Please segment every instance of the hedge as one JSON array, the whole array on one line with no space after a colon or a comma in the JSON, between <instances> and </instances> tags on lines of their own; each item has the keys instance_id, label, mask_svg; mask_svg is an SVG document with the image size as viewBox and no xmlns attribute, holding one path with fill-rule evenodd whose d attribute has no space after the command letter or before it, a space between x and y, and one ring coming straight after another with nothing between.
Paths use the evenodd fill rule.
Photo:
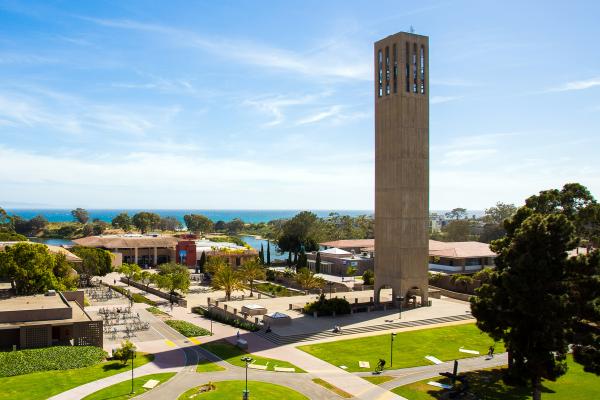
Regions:
<instances>
[{"instance_id":1,"label":"hedge","mask_svg":"<svg viewBox=\"0 0 600 400\"><path fill-rule=\"evenodd\" d=\"M210 331L203 328L197 326L189 322L181 320L166 320L165 323L183 335L187 337L204 336L211 335Z\"/></svg>"},{"instance_id":2,"label":"hedge","mask_svg":"<svg viewBox=\"0 0 600 400\"><path fill-rule=\"evenodd\" d=\"M213 320L238 328L254 332L260 330L258 326L251 322L238 319L225 317L220 314L215 313L205 309L201 307L192 307L192 312Z\"/></svg>"},{"instance_id":3,"label":"hedge","mask_svg":"<svg viewBox=\"0 0 600 400\"><path fill-rule=\"evenodd\" d=\"M316 311L319 316L330 315L334 313L337 315L348 314L351 312L351 308L350 304L346 299L340 298L336 298L326 299L322 293L318 301L313 302L305 306L304 309L305 312L311 314Z\"/></svg>"},{"instance_id":4,"label":"hedge","mask_svg":"<svg viewBox=\"0 0 600 400\"><path fill-rule=\"evenodd\" d=\"M156 307L157 303L153 301L138 293L131 292L131 297L135 303L143 303ZM126 296L128 296L128 292L125 288L118 286L109 285L109 287L118 292Z\"/></svg>"},{"instance_id":5,"label":"hedge","mask_svg":"<svg viewBox=\"0 0 600 400\"><path fill-rule=\"evenodd\" d=\"M46 348L11 351L0 352L0 377L6 377L26 374L34 372L54 370L64 370L91 366L99 363L105 359L107 355L105 351L100 348L93 346L56 346Z\"/></svg>"}]
</instances>

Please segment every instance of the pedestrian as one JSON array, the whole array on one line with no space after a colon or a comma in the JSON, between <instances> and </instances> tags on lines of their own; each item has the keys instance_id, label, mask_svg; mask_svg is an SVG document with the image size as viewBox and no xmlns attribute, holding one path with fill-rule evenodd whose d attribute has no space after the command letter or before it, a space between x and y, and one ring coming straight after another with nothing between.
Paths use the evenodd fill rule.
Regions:
<instances>
[{"instance_id":1,"label":"pedestrian","mask_svg":"<svg viewBox=\"0 0 600 400\"><path fill-rule=\"evenodd\" d=\"M238 329L236 336L237 336L237 340L241 339L240 338L240 332Z\"/></svg>"},{"instance_id":2,"label":"pedestrian","mask_svg":"<svg viewBox=\"0 0 600 400\"><path fill-rule=\"evenodd\" d=\"M488 352L488 356L489 358L493 358L494 356L495 347L493 345L489 347Z\"/></svg>"}]
</instances>

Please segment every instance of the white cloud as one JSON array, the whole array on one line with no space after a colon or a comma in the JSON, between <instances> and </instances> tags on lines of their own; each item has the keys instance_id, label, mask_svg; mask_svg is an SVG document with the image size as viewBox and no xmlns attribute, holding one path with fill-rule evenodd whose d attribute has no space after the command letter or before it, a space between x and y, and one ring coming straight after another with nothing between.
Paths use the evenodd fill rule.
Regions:
<instances>
[{"instance_id":1,"label":"white cloud","mask_svg":"<svg viewBox=\"0 0 600 400\"><path fill-rule=\"evenodd\" d=\"M329 93L325 92L323 93L302 95L298 96L274 95L267 95L244 100L241 104L252 107L271 116L272 120L263 124L262 127L265 128L273 127L279 125L285 121L286 117L284 111L288 108L296 106L310 104L323 97L329 95Z\"/></svg>"},{"instance_id":2,"label":"white cloud","mask_svg":"<svg viewBox=\"0 0 600 400\"><path fill-rule=\"evenodd\" d=\"M311 115L305 117L297 121L297 125L302 125L314 123L322 121L339 115L342 109L341 105L335 105Z\"/></svg>"},{"instance_id":3,"label":"white cloud","mask_svg":"<svg viewBox=\"0 0 600 400\"><path fill-rule=\"evenodd\" d=\"M562 85L548 90L550 92L555 92L572 91L583 90L595 87L600 85L600 77L590 78L590 79L575 81L568 82Z\"/></svg>"},{"instance_id":4,"label":"white cloud","mask_svg":"<svg viewBox=\"0 0 600 400\"><path fill-rule=\"evenodd\" d=\"M458 100L462 98L462 96L432 96L430 99L430 104L439 104Z\"/></svg>"}]
</instances>

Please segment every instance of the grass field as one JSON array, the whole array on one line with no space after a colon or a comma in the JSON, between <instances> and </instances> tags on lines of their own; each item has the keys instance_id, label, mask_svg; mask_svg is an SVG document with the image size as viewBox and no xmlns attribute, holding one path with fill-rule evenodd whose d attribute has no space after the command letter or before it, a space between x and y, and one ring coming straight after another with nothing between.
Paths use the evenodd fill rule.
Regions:
<instances>
[{"instance_id":1,"label":"grass field","mask_svg":"<svg viewBox=\"0 0 600 400\"><path fill-rule=\"evenodd\" d=\"M196 372L200 373L207 372L214 372L223 371L226 369L219 365L208 360L204 359L202 359L197 363Z\"/></svg>"},{"instance_id":2,"label":"grass field","mask_svg":"<svg viewBox=\"0 0 600 400\"><path fill-rule=\"evenodd\" d=\"M119 361L109 361L89 367L57 371L38 372L29 374L10 377L0 378L0 400L42 400L78 386L100 379L126 371L130 370L130 364L124 365ZM138 367L151 361L154 357L153 355L137 353L139 354L134 360L134 367Z\"/></svg>"},{"instance_id":3,"label":"grass field","mask_svg":"<svg viewBox=\"0 0 600 400\"><path fill-rule=\"evenodd\" d=\"M178 400L237 400L241 398L242 392L245 388L245 381L239 380L230 381L212 382L216 389L205 393L197 394L199 387L190 389L181 395ZM298 392L283 386L262 382L252 381L248 381L248 388L251 399L272 400L308 400L308 398Z\"/></svg>"},{"instance_id":4,"label":"grass field","mask_svg":"<svg viewBox=\"0 0 600 400\"><path fill-rule=\"evenodd\" d=\"M201 347L216 355L223 360L233 365L241 367L245 367L245 362L241 361L241 358L248 355L254 359L256 364L264 365L268 365L267 370L273 371L275 366L288 368L292 367L296 369L296 372L307 372L290 363L285 361L262 357L250 354L239 348L223 340L201 344Z\"/></svg>"},{"instance_id":5,"label":"grass field","mask_svg":"<svg viewBox=\"0 0 600 400\"><path fill-rule=\"evenodd\" d=\"M83 400L116 400L129 399L142 394L150 390L142 387L147 381L151 379L159 381L160 384L172 378L176 373L172 372L173 373L163 373L147 375L135 378L134 379L134 393L131 395L131 380L124 381L100 390L83 398Z\"/></svg>"},{"instance_id":6,"label":"grass field","mask_svg":"<svg viewBox=\"0 0 600 400\"><path fill-rule=\"evenodd\" d=\"M312 379L313 382L329 390L334 393L343 398L352 398L353 396L349 393L335 386L324 380L319 378L314 378L316 379Z\"/></svg>"},{"instance_id":7,"label":"grass field","mask_svg":"<svg viewBox=\"0 0 600 400\"><path fill-rule=\"evenodd\" d=\"M438 328L424 329L399 333L395 336L393 346L393 368L397 369L432 364L424 356L432 355L443 361L472 357L472 354L459 352L460 347L470 350L476 350L486 354L490 345L494 344L493 340L488 336L480 331L474 324L465 324ZM358 366L358 361L368 361L374 370L380 358L386 360L385 369L390 369L390 354L391 334L380 335L311 345L300 346L297 348L336 366L346 365L349 372L369 371ZM496 353L504 352L504 347L499 342L496 346Z\"/></svg>"},{"instance_id":8,"label":"grass field","mask_svg":"<svg viewBox=\"0 0 600 400\"><path fill-rule=\"evenodd\" d=\"M389 381L395 379L395 378L391 376L381 375L376 375L372 376L362 376L362 378L376 385L378 385Z\"/></svg>"},{"instance_id":9,"label":"grass field","mask_svg":"<svg viewBox=\"0 0 600 400\"><path fill-rule=\"evenodd\" d=\"M568 358L569 371L555 382L544 381L542 398L552 400L581 400L600 399L600 378L593 374L584 372L582 367ZM524 400L531 399L530 389L526 387L513 387L505 385L501 379L502 374L500 369L491 369L489 370L475 371L467 373L470 388L469 392L474 394L474 398L490 400ZM432 380L449 383L449 378L436 378L417 382L393 389L394 393L413 400L423 400L442 399L447 391L426 384Z\"/></svg>"}]
</instances>

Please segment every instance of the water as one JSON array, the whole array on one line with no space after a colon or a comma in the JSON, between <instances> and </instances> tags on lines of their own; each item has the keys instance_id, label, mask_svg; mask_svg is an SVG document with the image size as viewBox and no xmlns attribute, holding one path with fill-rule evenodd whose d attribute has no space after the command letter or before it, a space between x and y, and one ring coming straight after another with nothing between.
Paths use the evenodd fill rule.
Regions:
<instances>
[{"instance_id":1,"label":"water","mask_svg":"<svg viewBox=\"0 0 600 400\"><path fill-rule=\"evenodd\" d=\"M258 251L260 251L262 245L264 249L265 253L265 261L266 259L266 254L268 241L265 239L258 239L253 236L241 235L240 238L252 247ZM270 248L271 260L287 260L287 255L282 253L277 252L278 248L276 243L270 242Z\"/></svg>"},{"instance_id":2,"label":"water","mask_svg":"<svg viewBox=\"0 0 600 400\"><path fill-rule=\"evenodd\" d=\"M174 217L183 223L183 216L191 213L204 215L216 222L220 220L228 222L236 218L238 218L247 223L254 223L267 222L277 219L290 218L303 210L213 210L191 209L174 209L170 210L158 209L150 209L146 210L134 209L88 209L90 216L90 220L97 219L110 223L115 216L122 212L126 212L131 216L138 212L143 211L153 212L158 214L162 217ZM67 222L74 221L69 209L5 209L10 214L17 215L25 219L29 219L41 214L50 222ZM372 215L374 211L368 210L312 210L318 217L326 217L332 212L337 212L341 215L357 216L362 215Z\"/></svg>"},{"instance_id":3,"label":"water","mask_svg":"<svg viewBox=\"0 0 600 400\"><path fill-rule=\"evenodd\" d=\"M49 245L59 246L66 245L73 245L76 244L72 241L68 239L50 238L36 238L38 237L31 238L30 236L29 241L37 243L41 243Z\"/></svg>"}]
</instances>

